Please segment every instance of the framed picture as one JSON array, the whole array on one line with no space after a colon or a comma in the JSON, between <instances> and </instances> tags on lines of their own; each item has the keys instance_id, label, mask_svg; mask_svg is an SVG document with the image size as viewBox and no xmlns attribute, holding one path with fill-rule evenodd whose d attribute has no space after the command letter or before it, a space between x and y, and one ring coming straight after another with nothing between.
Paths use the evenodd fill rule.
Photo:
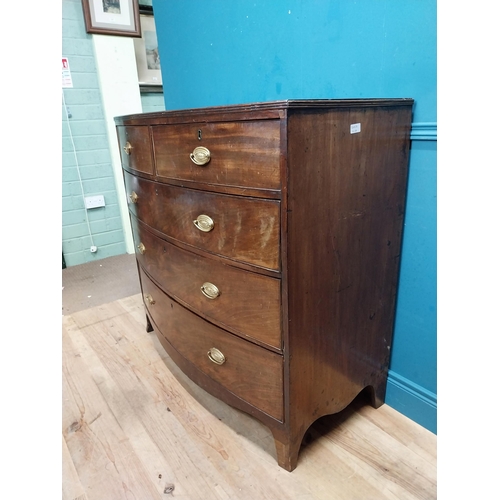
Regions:
<instances>
[{"instance_id":1,"label":"framed picture","mask_svg":"<svg viewBox=\"0 0 500 500\"><path fill-rule=\"evenodd\" d=\"M140 21L142 37L134 40L134 45L139 83L141 92L162 92L162 80L155 21L151 10L149 12L141 8Z\"/></svg>"},{"instance_id":2,"label":"framed picture","mask_svg":"<svg viewBox=\"0 0 500 500\"><path fill-rule=\"evenodd\" d=\"M83 11L87 33L125 36L134 37L141 37L141 29L139 17L139 9L137 0L82 0Z\"/></svg>"}]
</instances>

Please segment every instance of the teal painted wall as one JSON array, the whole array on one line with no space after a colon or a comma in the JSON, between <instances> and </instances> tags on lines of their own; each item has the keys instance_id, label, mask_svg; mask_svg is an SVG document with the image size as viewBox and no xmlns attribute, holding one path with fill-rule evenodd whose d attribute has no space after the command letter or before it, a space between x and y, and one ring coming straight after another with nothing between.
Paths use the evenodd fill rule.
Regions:
<instances>
[{"instance_id":1,"label":"teal painted wall","mask_svg":"<svg viewBox=\"0 0 500 500\"><path fill-rule=\"evenodd\" d=\"M141 92L142 109L144 113L150 112L165 111L165 101L163 93L155 93ZM139 6L145 6L152 7L152 0L139 0Z\"/></svg>"},{"instance_id":2,"label":"teal painted wall","mask_svg":"<svg viewBox=\"0 0 500 500\"><path fill-rule=\"evenodd\" d=\"M67 267L126 253L124 234L118 203L118 199L113 172L92 40L92 36L86 33L83 15L81 0L62 0L62 56L68 57L73 81L73 88L65 88L62 92L62 249ZM143 112L164 110L164 99L162 93L141 94ZM106 207L85 210L84 196L104 195ZM92 243L98 247L97 253L90 253ZM151 5L151 0L141 0L140 4Z\"/></svg>"},{"instance_id":3,"label":"teal painted wall","mask_svg":"<svg viewBox=\"0 0 500 500\"><path fill-rule=\"evenodd\" d=\"M62 56L68 57L74 88L64 88L62 99L62 248L67 267L126 253L124 236L111 160L93 49L92 36L86 33L83 16L81 0L62 0ZM86 210L84 204L84 196L104 195L105 207ZM98 247L97 253L90 253L92 243Z\"/></svg>"},{"instance_id":4,"label":"teal painted wall","mask_svg":"<svg viewBox=\"0 0 500 500\"><path fill-rule=\"evenodd\" d=\"M389 405L436 433L437 418L436 301L436 70L436 0L378 0L339 1L312 0L308 2L297 0L234 0L153 1L161 61L164 93L168 98L165 109L174 109L297 98L411 97L415 99L410 160L410 173L395 331L386 400Z\"/></svg>"},{"instance_id":5,"label":"teal painted wall","mask_svg":"<svg viewBox=\"0 0 500 500\"><path fill-rule=\"evenodd\" d=\"M412 140L410 157L409 182L401 259L401 270L396 312L395 331L388 382L386 402L402 413L415 420L434 432L437 432L437 288L437 196L436 141L425 137Z\"/></svg>"},{"instance_id":6,"label":"teal painted wall","mask_svg":"<svg viewBox=\"0 0 500 500\"><path fill-rule=\"evenodd\" d=\"M141 97L142 109L144 113L149 112L165 111L165 102L163 93L141 93Z\"/></svg>"}]
</instances>

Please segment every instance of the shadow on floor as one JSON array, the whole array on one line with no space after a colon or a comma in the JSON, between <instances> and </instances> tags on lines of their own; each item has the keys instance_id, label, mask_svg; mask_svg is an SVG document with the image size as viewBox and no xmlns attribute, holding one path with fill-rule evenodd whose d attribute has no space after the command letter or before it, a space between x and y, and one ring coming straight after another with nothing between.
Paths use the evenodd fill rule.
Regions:
<instances>
[{"instance_id":1,"label":"shadow on floor","mask_svg":"<svg viewBox=\"0 0 500 500\"><path fill-rule=\"evenodd\" d=\"M124 254L62 269L62 314L66 315L136 294L141 292L135 254Z\"/></svg>"}]
</instances>

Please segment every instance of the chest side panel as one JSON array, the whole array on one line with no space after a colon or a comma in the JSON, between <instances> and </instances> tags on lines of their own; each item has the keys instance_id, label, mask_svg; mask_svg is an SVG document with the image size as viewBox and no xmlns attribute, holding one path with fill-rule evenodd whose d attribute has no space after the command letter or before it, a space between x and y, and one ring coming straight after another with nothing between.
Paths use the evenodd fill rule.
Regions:
<instances>
[{"instance_id":1,"label":"chest side panel","mask_svg":"<svg viewBox=\"0 0 500 500\"><path fill-rule=\"evenodd\" d=\"M406 191L411 107L370 108L353 107L317 113L311 112L296 113L289 116L288 163L288 300L290 371L290 402L299 408L294 417L296 426L304 429L317 417L343 409L367 385L383 396L390 354Z\"/></svg>"}]
</instances>

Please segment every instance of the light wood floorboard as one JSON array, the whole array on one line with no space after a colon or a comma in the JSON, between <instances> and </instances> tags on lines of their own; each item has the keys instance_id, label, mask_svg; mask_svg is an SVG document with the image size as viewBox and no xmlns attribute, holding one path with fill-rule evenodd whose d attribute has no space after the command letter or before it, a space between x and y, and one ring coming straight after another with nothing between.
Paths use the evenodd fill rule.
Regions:
<instances>
[{"instance_id":1,"label":"light wood floorboard","mask_svg":"<svg viewBox=\"0 0 500 500\"><path fill-rule=\"evenodd\" d=\"M63 317L63 335L62 500L141 500L175 498L195 500L226 499L246 499L313 500L317 499L374 500L436 499L436 436L386 405L375 410L361 397L341 413L318 420L306 434L296 471L289 473L277 466L273 439L269 430L255 419L217 400L191 382L176 366L162 348L153 332L147 334L141 294L132 296Z\"/></svg>"}]
</instances>

